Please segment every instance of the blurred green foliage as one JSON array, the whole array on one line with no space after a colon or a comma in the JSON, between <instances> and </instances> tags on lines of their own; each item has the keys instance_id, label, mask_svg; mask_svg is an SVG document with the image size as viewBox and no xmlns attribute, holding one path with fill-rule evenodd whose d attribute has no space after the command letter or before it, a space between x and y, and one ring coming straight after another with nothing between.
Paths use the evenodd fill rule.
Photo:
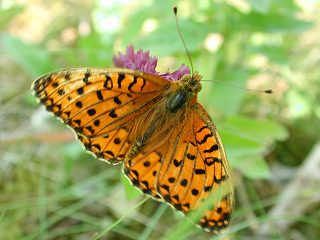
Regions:
<instances>
[{"instance_id":1,"label":"blurred green foliage","mask_svg":"<svg viewBox=\"0 0 320 240\"><path fill-rule=\"evenodd\" d=\"M236 1L204 0L172 1L115 1L50 1L40 4L36 1L30 1L24 5L16 5L13 0L0 5L1 53L2 59L0 67L2 74L0 82L1 120L1 137L0 186L0 239L75 239L88 238L101 231L132 210L143 197L133 189L124 177L120 180L120 166L112 167L93 159L82 150L78 143L64 143L54 139L55 144L48 144L52 139L35 143L31 136L51 132L65 132L65 127L37 108L28 88L35 77L58 68L77 66L112 67L112 58L114 54L125 49L128 44L147 50L159 58L159 70L175 69L183 63L189 64L183 45L178 35L172 10L173 5L179 6L180 30L188 47L195 70L200 72L206 80L215 80L241 87L260 89L273 89L274 95L266 95L204 81L200 101L209 112L222 137L231 166L236 175L235 179L252 179L268 187L269 194L263 194L265 198L272 197L277 190L268 186L275 180L269 166L280 164L287 166L299 166L319 137L320 97L319 79L320 59L317 53L320 49L319 18L316 13L320 6L313 2L314 12L292 0ZM155 239L176 236L203 239L212 236L190 225L187 232L179 232L179 223L187 220L170 210L160 209L158 203L149 201L109 231L106 239ZM248 226L230 232L230 239L241 239L252 231ZM320 231L310 231L308 239L320 237ZM244 215L234 220L235 230ZM254 194L258 195L264 190L257 187ZM249 196L252 201L260 201L260 198ZM282 239L279 233L274 233L277 239ZM148 227L149 222L157 224ZM300 222L302 231L304 224Z\"/></svg>"}]
</instances>

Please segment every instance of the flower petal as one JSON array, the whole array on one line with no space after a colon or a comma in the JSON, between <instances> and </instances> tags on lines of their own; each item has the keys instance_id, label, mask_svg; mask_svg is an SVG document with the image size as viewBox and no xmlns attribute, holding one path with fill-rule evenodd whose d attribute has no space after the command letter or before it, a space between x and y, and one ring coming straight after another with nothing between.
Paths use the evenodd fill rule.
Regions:
<instances>
[{"instance_id":1,"label":"flower petal","mask_svg":"<svg viewBox=\"0 0 320 240\"><path fill-rule=\"evenodd\" d=\"M167 79L168 80L176 81L177 80L181 79L184 75L189 74L190 74L190 70L189 67L183 64L182 64L179 69L175 71L170 73L170 72L163 74L161 74L159 75Z\"/></svg>"},{"instance_id":2,"label":"flower petal","mask_svg":"<svg viewBox=\"0 0 320 240\"><path fill-rule=\"evenodd\" d=\"M160 73L155 70L156 69L158 58L150 56L149 51L144 52L144 51L140 49L135 54L134 47L131 45L127 47L125 54L119 53L118 56L114 56L113 60L116 67L128 68L133 70L137 70L142 72L164 77L165 79L173 81L178 80L185 74L190 74L190 69L186 65L182 64L179 69L171 73L169 72L164 74Z\"/></svg>"}]
</instances>

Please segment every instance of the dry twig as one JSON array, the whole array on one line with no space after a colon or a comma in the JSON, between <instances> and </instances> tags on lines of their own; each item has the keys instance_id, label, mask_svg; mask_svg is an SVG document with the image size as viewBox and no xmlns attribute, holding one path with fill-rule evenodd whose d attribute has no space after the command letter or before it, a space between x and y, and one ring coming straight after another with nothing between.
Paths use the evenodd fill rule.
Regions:
<instances>
[{"instance_id":1,"label":"dry twig","mask_svg":"<svg viewBox=\"0 0 320 240\"><path fill-rule=\"evenodd\" d=\"M282 219L269 223L269 222L262 225L259 230L259 235L268 235L274 228L282 232L286 230L295 222L294 218L288 220L289 216L301 216L308 210L316 204L319 204L320 200L320 193L319 189L320 181L320 143L317 143L304 161L300 168L292 179L290 183L284 189L279 197L279 199L275 206L269 211L269 215L270 219ZM283 220L286 215L287 220Z\"/></svg>"}]
</instances>

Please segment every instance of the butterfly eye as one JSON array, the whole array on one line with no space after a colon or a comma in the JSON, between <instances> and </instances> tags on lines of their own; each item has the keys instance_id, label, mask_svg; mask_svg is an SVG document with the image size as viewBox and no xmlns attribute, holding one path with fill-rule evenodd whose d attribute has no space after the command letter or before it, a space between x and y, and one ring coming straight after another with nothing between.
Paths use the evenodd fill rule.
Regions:
<instances>
[{"instance_id":1,"label":"butterfly eye","mask_svg":"<svg viewBox=\"0 0 320 240\"><path fill-rule=\"evenodd\" d=\"M201 91L202 87L201 83L198 81L197 81L195 86L195 90L197 93Z\"/></svg>"}]
</instances>

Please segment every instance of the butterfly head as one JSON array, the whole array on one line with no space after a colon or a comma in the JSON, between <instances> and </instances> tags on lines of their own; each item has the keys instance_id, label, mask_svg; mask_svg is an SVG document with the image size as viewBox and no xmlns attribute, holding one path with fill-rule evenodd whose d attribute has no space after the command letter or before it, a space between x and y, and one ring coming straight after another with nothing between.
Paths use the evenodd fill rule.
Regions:
<instances>
[{"instance_id":1,"label":"butterfly head","mask_svg":"<svg viewBox=\"0 0 320 240\"><path fill-rule=\"evenodd\" d=\"M190 75L188 74L183 76L180 81L187 92L193 96L194 96L199 92L201 91L202 87L200 81L202 78L202 77L199 73L195 72L194 74Z\"/></svg>"}]
</instances>

